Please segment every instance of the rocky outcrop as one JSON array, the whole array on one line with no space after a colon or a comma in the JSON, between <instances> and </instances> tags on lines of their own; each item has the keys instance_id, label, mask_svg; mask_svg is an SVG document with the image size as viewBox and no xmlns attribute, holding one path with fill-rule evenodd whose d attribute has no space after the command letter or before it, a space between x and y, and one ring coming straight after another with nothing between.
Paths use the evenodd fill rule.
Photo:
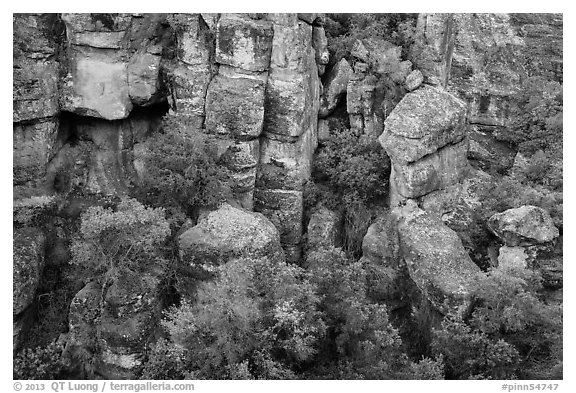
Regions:
<instances>
[{"instance_id":1,"label":"rocky outcrop","mask_svg":"<svg viewBox=\"0 0 576 393\"><path fill-rule=\"evenodd\" d=\"M406 264L410 277L424 295L436 309L443 313L454 311L463 316L469 312L472 304L470 289L475 280L475 275L481 271L471 260L456 233L446 226L434 215L421 210L412 201L408 201L405 207L399 208L392 213L398 217L398 230L401 254Z\"/></svg>"},{"instance_id":2,"label":"rocky outcrop","mask_svg":"<svg viewBox=\"0 0 576 393\"><path fill-rule=\"evenodd\" d=\"M320 91L320 82L316 68L316 52L313 46L313 26L291 15L280 18L273 15L274 29L270 66L266 88L264 108L264 132L261 140L260 161L255 199L255 210L261 212L275 224L280 232L281 241L290 261L296 261L300 258L301 238L303 231L303 211L302 184L310 177L312 156L317 146L317 125Z\"/></svg>"},{"instance_id":3,"label":"rocky outcrop","mask_svg":"<svg viewBox=\"0 0 576 393\"><path fill-rule=\"evenodd\" d=\"M464 175L468 166L466 157L468 148L466 121L466 108L463 102L448 93L433 87L424 87L406 95L385 121L385 131L378 139L390 157L392 162L391 183L391 206L406 198L416 198L458 182Z\"/></svg>"},{"instance_id":4,"label":"rocky outcrop","mask_svg":"<svg viewBox=\"0 0 576 393\"><path fill-rule=\"evenodd\" d=\"M551 242L558 237L559 233L550 216L544 209L533 206L524 206L514 209L510 209L492 216L488 221L488 228L504 242L508 246L527 246Z\"/></svg>"},{"instance_id":5,"label":"rocky outcrop","mask_svg":"<svg viewBox=\"0 0 576 393\"><path fill-rule=\"evenodd\" d=\"M208 270L210 265L220 265L234 258L247 257L260 257L267 256L274 260L282 259L283 257L278 230L266 217L260 213L251 212L224 204L217 210L210 213L200 220L198 224L181 234L178 241L181 258L187 264L194 267L200 267L205 266Z\"/></svg>"}]
</instances>

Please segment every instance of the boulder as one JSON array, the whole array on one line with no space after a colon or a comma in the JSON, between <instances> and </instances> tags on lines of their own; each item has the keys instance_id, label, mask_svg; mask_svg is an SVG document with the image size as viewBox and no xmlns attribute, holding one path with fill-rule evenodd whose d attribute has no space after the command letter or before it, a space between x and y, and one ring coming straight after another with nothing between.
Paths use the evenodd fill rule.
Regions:
<instances>
[{"instance_id":1,"label":"boulder","mask_svg":"<svg viewBox=\"0 0 576 393\"><path fill-rule=\"evenodd\" d=\"M428 86L405 95L385 121L385 132L379 137L380 142L391 158L395 162L403 164L414 162L427 155L433 153L443 146L461 141L467 135L466 120L466 104L454 96L442 90Z\"/></svg>"},{"instance_id":2,"label":"boulder","mask_svg":"<svg viewBox=\"0 0 576 393\"><path fill-rule=\"evenodd\" d=\"M272 47L272 38L274 34L272 23L264 20L254 20L241 15L227 14L223 14L218 21L216 39L216 49L215 58L216 62L251 71L263 71L267 70L269 66Z\"/></svg>"},{"instance_id":3,"label":"boulder","mask_svg":"<svg viewBox=\"0 0 576 393\"><path fill-rule=\"evenodd\" d=\"M206 121L205 126L209 133L225 135L232 139L251 139L259 137L263 129L264 112L265 82L255 79L238 77L232 78L220 74L214 77L208 88L206 99Z\"/></svg>"},{"instance_id":4,"label":"boulder","mask_svg":"<svg viewBox=\"0 0 576 393\"><path fill-rule=\"evenodd\" d=\"M471 294L469 288L474 284L476 275L480 270L472 261L464 248L460 239L456 233L445 225L437 216L419 209L413 201L408 201L404 207L397 208L392 212L398 219L398 229L401 254L407 266L408 272L411 278L423 294L437 310L445 314L452 310L464 317L469 312L472 303Z\"/></svg>"},{"instance_id":5,"label":"boulder","mask_svg":"<svg viewBox=\"0 0 576 393\"><path fill-rule=\"evenodd\" d=\"M324 118L332 113L347 90L348 83L353 73L353 71L346 59L342 58L337 64L336 63L330 71L324 84L323 93L320 100L319 117Z\"/></svg>"},{"instance_id":6,"label":"boulder","mask_svg":"<svg viewBox=\"0 0 576 393\"><path fill-rule=\"evenodd\" d=\"M523 206L518 208L510 209L492 216L488 221L488 228L508 246L527 246L551 242L558 237L559 231L554 225L553 221L548 212L541 208L534 206Z\"/></svg>"},{"instance_id":7,"label":"boulder","mask_svg":"<svg viewBox=\"0 0 576 393\"><path fill-rule=\"evenodd\" d=\"M406 78L405 85L407 90L411 92L411 91L415 90L422 85L424 77L423 76L422 72L419 70L413 70Z\"/></svg>"},{"instance_id":8,"label":"boulder","mask_svg":"<svg viewBox=\"0 0 576 393\"><path fill-rule=\"evenodd\" d=\"M228 204L223 204L220 208L206 215L197 225L181 234L178 239L180 255L183 261L192 266L207 264L222 264L234 258L256 256L269 256L274 259L282 258L282 252L278 230L264 215L233 207Z\"/></svg>"}]
</instances>

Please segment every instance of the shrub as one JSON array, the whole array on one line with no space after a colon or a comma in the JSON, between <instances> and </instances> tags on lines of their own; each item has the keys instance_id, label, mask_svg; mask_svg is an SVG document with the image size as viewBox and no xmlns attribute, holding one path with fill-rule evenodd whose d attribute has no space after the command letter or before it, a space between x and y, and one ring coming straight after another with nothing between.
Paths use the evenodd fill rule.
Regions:
<instances>
[{"instance_id":1,"label":"shrub","mask_svg":"<svg viewBox=\"0 0 576 393\"><path fill-rule=\"evenodd\" d=\"M219 165L216 161L214 147L209 136L194 128L188 128L185 123L179 122L180 117L166 117L163 125L165 133L156 134L146 141L152 147L147 150L144 157L146 175L143 184L143 200L147 203L157 206L168 206L177 213L179 207L188 216L195 218L199 208L206 206L213 206L225 201L232 195L229 183L229 172L225 166Z\"/></svg>"},{"instance_id":2,"label":"shrub","mask_svg":"<svg viewBox=\"0 0 576 393\"><path fill-rule=\"evenodd\" d=\"M446 369L446 375L448 379L505 379L514 378L514 372L518 359L518 351L504 340L492 340L484 333L473 329L456 316L449 316L444 319L440 329L433 330L432 351L436 356L442 356Z\"/></svg>"},{"instance_id":3,"label":"shrub","mask_svg":"<svg viewBox=\"0 0 576 393\"><path fill-rule=\"evenodd\" d=\"M306 263L311 273L312 281L318 286L318 292L322 297L320 307L328 327L324 352L318 357L333 362L329 372L337 378L351 378L384 379L395 378L405 372L408 362L401 350L402 343L397 330L390 324L386 307L369 301L366 294L366 274L360 262L351 262L341 250L334 248L309 253Z\"/></svg>"},{"instance_id":4,"label":"shrub","mask_svg":"<svg viewBox=\"0 0 576 393\"><path fill-rule=\"evenodd\" d=\"M16 200L13 205L13 221L18 224L29 226L37 226L42 224L50 214L54 213L56 206L56 199L52 196L32 196L32 197Z\"/></svg>"},{"instance_id":5,"label":"shrub","mask_svg":"<svg viewBox=\"0 0 576 393\"><path fill-rule=\"evenodd\" d=\"M91 207L82 215L79 236L73 240L71 248L73 263L82 266L95 275L107 272L116 268L130 268L136 271L143 271L145 267L160 258L158 250L170 233L169 225L165 218L163 209L147 208L136 200L125 198L118 205L115 210L99 207Z\"/></svg>"},{"instance_id":6,"label":"shrub","mask_svg":"<svg viewBox=\"0 0 576 393\"><path fill-rule=\"evenodd\" d=\"M13 379L24 380L42 380L61 379L64 371L65 367L61 359L63 348L62 344L52 343L44 347L37 347L33 349L25 349L18 353L14 358Z\"/></svg>"},{"instance_id":7,"label":"shrub","mask_svg":"<svg viewBox=\"0 0 576 393\"><path fill-rule=\"evenodd\" d=\"M343 127L335 133L331 137L319 151L314 161L313 173L314 181L320 184L325 183L330 190L324 193L323 201L329 208L338 209L344 208L345 214L345 248L356 256L360 256L362 240L375 214L371 206L384 201L388 191L390 168L390 161L385 152L377 141L366 142L360 141L347 128ZM319 199L316 195L309 195L308 199L312 198Z\"/></svg>"},{"instance_id":8,"label":"shrub","mask_svg":"<svg viewBox=\"0 0 576 393\"><path fill-rule=\"evenodd\" d=\"M194 302L186 302L169 312L164 325L174 343L183 347L192 354L190 370L196 378L281 378L293 375L291 369L309 360L316 352L316 341L324 334L324 325L317 310L318 299L303 270L295 266L265 260L239 259L219 267L216 280L200 283Z\"/></svg>"}]
</instances>

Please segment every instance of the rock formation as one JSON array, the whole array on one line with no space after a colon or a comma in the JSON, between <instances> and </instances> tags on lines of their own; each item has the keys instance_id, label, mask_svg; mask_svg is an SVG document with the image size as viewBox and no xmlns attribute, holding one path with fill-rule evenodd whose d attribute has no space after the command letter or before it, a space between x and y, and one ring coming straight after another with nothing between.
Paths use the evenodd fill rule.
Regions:
<instances>
[{"instance_id":1,"label":"rock formation","mask_svg":"<svg viewBox=\"0 0 576 393\"><path fill-rule=\"evenodd\" d=\"M467 156L468 142L467 137L466 108L464 103L450 94L437 88L427 86L406 95L385 121L385 130L379 140L391 159L392 165L390 180L391 196L391 207L406 198L417 198L439 189L445 188L460 181L468 168Z\"/></svg>"}]
</instances>

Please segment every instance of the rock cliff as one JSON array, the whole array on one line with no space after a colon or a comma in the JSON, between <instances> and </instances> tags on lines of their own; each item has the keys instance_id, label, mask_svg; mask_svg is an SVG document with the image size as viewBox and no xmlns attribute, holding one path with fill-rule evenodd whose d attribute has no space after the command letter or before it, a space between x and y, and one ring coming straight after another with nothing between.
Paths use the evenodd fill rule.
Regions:
<instances>
[{"instance_id":1,"label":"rock cliff","mask_svg":"<svg viewBox=\"0 0 576 393\"><path fill-rule=\"evenodd\" d=\"M272 261L300 263L303 251L343 246L350 215L334 203L310 207L310 182L316 149L345 129L367 150L373 143L391 165L387 198L364 216L361 266L366 271L367 293L372 301L386 304L392 312L403 312L418 303L438 315L453 312L465 318L473 306L470 288L480 269L472 260L469 244L454 230L476 223L481 191L495 182L493 175L518 167L523 157L501 137L521 114L517 96L526 77L546 73L562 81L562 17L558 15L478 14L419 14L410 46L395 45L381 37L354 39L347 57L330 62L327 19L321 14L13 14L13 83L14 297L13 301L14 351L21 345L35 316L34 306L46 266L60 263L68 275L70 244L77 234L80 216L90 206L115 206L146 180L145 154L154 148L149 137L166 131L166 124L177 124L185 134L202 133L214 142L209 154L230 173L231 198L220 205L182 219L172 233L174 271L165 259L154 261L148 271L126 270L103 280L83 280L66 301L66 353L74 359L90 359L91 373L109 378L132 378L140 367L148 345L162 334L156 331L163 309L181 299L194 300L195 280L211 280L214 268L238 257L267 257ZM561 288L561 261L548 255L560 233L546 210L531 205L493 215L486 225L503 245L493 258L502 266L531 266L543 272L548 288ZM50 210L52 217L44 222L38 216ZM524 61L532 53L535 61Z\"/></svg>"}]
</instances>

